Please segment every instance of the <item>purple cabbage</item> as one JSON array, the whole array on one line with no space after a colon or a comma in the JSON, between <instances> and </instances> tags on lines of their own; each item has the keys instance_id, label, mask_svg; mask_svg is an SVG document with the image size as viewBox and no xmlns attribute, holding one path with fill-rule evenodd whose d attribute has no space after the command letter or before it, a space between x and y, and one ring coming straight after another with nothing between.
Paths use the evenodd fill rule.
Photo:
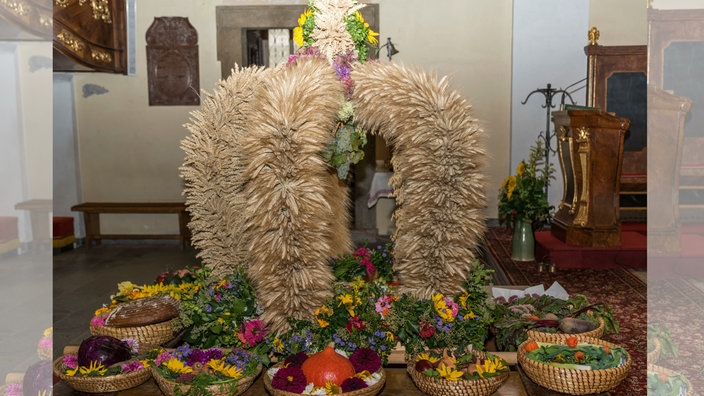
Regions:
<instances>
[{"instance_id":1,"label":"purple cabbage","mask_svg":"<svg viewBox=\"0 0 704 396\"><path fill-rule=\"evenodd\" d=\"M106 367L118 362L122 362L131 358L131 352L130 347L127 342L118 339L110 336L100 335L96 336L92 336L84 340L79 347L77 358L79 366L83 366L88 367L92 361L97 361L101 363Z\"/></svg>"},{"instance_id":2,"label":"purple cabbage","mask_svg":"<svg viewBox=\"0 0 704 396\"><path fill-rule=\"evenodd\" d=\"M24 374L22 388L22 394L25 396L33 396L52 393L53 378L52 363L48 360L42 360L31 365Z\"/></svg>"}]
</instances>

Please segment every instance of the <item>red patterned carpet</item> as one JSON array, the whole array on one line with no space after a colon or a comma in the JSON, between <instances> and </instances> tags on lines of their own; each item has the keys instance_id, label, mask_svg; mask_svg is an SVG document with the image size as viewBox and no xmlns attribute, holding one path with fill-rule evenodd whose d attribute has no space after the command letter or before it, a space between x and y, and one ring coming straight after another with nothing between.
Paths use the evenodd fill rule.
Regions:
<instances>
[{"instance_id":1,"label":"red patterned carpet","mask_svg":"<svg viewBox=\"0 0 704 396\"><path fill-rule=\"evenodd\" d=\"M633 360L631 372L625 380L611 393L615 395L647 395L646 365L647 337L647 285L630 271L622 268L598 269L581 268L573 269L557 269L554 273L538 271L538 265L534 262L518 262L511 260L510 248L511 234L506 228L490 228L486 234L486 247L491 256L487 258L496 269L502 273L497 273L496 280L503 278L511 285L533 285L542 284L547 288L556 280L571 294L583 294L592 302L602 301L611 307L620 326L620 332L603 337L608 341L624 346L631 355Z\"/></svg>"}]
</instances>

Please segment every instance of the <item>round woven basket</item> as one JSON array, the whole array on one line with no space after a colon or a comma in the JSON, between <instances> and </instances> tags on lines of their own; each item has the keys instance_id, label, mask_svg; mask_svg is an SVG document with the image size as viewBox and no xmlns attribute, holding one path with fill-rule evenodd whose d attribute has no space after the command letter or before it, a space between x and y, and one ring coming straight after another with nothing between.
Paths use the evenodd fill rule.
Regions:
<instances>
[{"instance_id":1,"label":"round woven basket","mask_svg":"<svg viewBox=\"0 0 704 396\"><path fill-rule=\"evenodd\" d=\"M527 358L525 346L528 340L519 345L516 358L526 374L537 384L552 390L572 395L584 395L603 392L613 389L626 377L633 362L629 353L625 363L615 368L596 370L585 370L561 368ZM619 346L600 339L588 337L578 337L579 342L584 342L618 349Z\"/></svg>"},{"instance_id":2,"label":"round woven basket","mask_svg":"<svg viewBox=\"0 0 704 396\"><path fill-rule=\"evenodd\" d=\"M340 393L341 396L373 396L378 394L382 389L386 380L386 375L384 369L380 368L377 372L381 374L381 379L373 385L368 387L350 392ZM273 396L299 396L300 394L285 391L273 388L272 383L272 378L265 372L263 375L263 380L266 390ZM279 362L271 368L279 368L283 366L283 362Z\"/></svg>"},{"instance_id":3,"label":"round woven basket","mask_svg":"<svg viewBox=\"0 0 704 396\"><path fill-rule=\"evenodd\" d=\"M91 335L108 335L119 339L132 338L136 340L139 344L139 353L144 353L175 338L174 331L174 326L176 319L166 321L149 325L130 327L100 326L90 326L90 331Z\"/></svg>"},{"instance_id":4,"label":"round woven basket","mask_svg":"<svg viewBox=\"0 0 704 396\"><path fill-rule=\"evenodd\" d=\"M415 370L415 358L407 360L407 370L414 382L417 388L426 394L433 396L486 396L494 394L508 379L510 374L508 372L485 379L449 381L445 379L430 377Z\"/></svg>"},{"instance_id":5,"label":"round woven basket","mask_svg":"<svg viewBox=\"0 0 704 396\"><path fill-rule=\"evenodd\" d=\"M661 374L670 375L680 375L682 373L671 370L670 369L653 364L647 364L647 372L653 372ZM694 396L694 392L690 382L685 377L684 379L687 384L687 392L685 396Z\"/></svg>"},{"instance_id":6,"label":"round woven basket","mask_svg":"<svg viewBox=\"0 0 704 396\"><path fill-rule=\"evenodd\" d=\"M100 393L117 392L135 387L147 381L151 376L150 370L145 368L141 370L116 375L92 377L76 376L67 376L62 369L63 356L53 361L53 370L54 374L72 388L77 391L89 393ZM126 362L121 362L120 365Z\"/></svg>"},{"instance_id":7,"label":"round woven basket","mask_svg":"<svg viewBox=\"0 0 704 396\"><path fill-rule=\"evenodd\" d=\"M213 396L237 396L243 394L252 384L262 370L262 366L259 365L255 374L250 376L244 377L238 380L229 381L211 385L206 388ZM149 367L152 375L161 391L167 396L176 396L176 387L182 392L179 394L188 394L190 387L189 385L175 382L165 378L153 367Z\"/></svg>"},{"instance_id":8,"label":"round woven basket","mask_svg":"<svg viewBox=\"0 0 704 396\"><path fill-rule=\"evenodd\" d=\"M605 325L604 319L600 317L596 319L599 323L599 327L587 332L574 334L560 333L550 333L531 329L527 330L527 335L529 339L532 339L538 342L555 343L563 343L568 338L572 336L586 337L597 338L597 339L602 337L604 333Z\"/></svg>"},{"instance_id":9,"label":"round woven basket","mask_svg":"<svg viewBox=\"0 0 704 396\"><path fill-rule=\"evenodd\" d=\"M662 348L660 342L657 338L653 338L649 340L648 339L648 343L653 345L653 350L649 350L647 354L647 360L648 364L652 364L656 363L659 359L661 354Z\"/></svg>"}]
</instances>

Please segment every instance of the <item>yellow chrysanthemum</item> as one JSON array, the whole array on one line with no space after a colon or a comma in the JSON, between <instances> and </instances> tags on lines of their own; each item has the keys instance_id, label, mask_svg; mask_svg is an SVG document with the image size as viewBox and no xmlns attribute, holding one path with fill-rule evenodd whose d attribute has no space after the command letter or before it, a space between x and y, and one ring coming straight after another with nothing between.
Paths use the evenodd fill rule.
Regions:
<instances>
[{"instance_id":1,"label":"yellow chrysanthemum","mask_svg":"<svg viewBox=\"0 0 704 396\"><path fill-rule=\"evenodd\" d=\"M106 307L102 307L102 308L97 309L94 314L94 316L100 316L100 315L105 313L110 312L110 309Z\"/></svg>"},{"instance_id":2,"label":"yellow chrysanthemum","mask_svg":"<svg viewBox=\"0 0 704 396\"><path fill-rule=\"evenodd\" d=\"M510 199L517 185L517 180L516 176L511 176L509 179L507 187L507 198Z\"/></svg>"},{"instance_id":3,"label":"yellow chrysanthemum","mask_svg":"<svg viewBox=\"0 0 704 396\"><path fill-rule=\"evenodd\" d=\"M375 32L371 29L369 29L367 33L367 39L371 45L377 45L378 43L378 39L375 37L379 36L379 33Z\"/></svg>"},{"instance_id":4,"label":"yellow chrysanthemum","mask_svg":"<svg viewBox=\"0 0 704 396\"><path fill-rule=\"evenodd\" d=\"M175 358L172 358L165 363L167 369L174 373L179 374L183 374L190 373L194 370L190 366L186 366L183 362Z\"/></svg>"},{"instance_id":5,"label":"yellow chrysanthemum","mask_svg":"<svg viewBox=\"0 0 704 396\"><path fill-rule=\"evenodd\" d=\"M469 319L475 319L476 317L476 315L471 311L467 314L465 314L463 318L466 320Z\"/></svg>"},{"instance_id":6,"label":"yellow chrysanthemum","mask_svg":"<svg viewBox=\"0 0 704 396\"><path fill-rule=\"evenodd\" d=\"M517 167L516 172L516 173L518 176L522 176L525 170L526 166L526 165L524 161L521 161Z\"/></svg>"},{"instance_id":7,"label":"yellow chrysanthemum","mask_svg":"<svg viewBox=\"0 0 704 396\"><path fill-rule=\"evenodd\" d=\"M494 373L507 369L507 366L503 364L503 362L497 357L493 359L485 359L483 364L476 363L477 373L483 379L485 374Z\"/></svg>"},{"instance_id":8,"label":"yellow chrysanthemum","mask_svg":"<svg viewBox=\"0 0 704 396\"><path fill-rule=\"evenodd\" d=\"M363 380L368 378L372 375L368 370L364 370L360 372L359 372L354 375L354 377L359 378Z\"/></svg>"},{"instance_id":9,"label":"yellow chrysanthemum","mask_svg":"<svg viewBox=\"0 0 704 396\"><path fill-rule=\"evenodd\" d=\"M459 302L463 309L467 309L467 301L470 296L470 294L469 293L465 291L459 297Z\"/></svg>"},{"instance_id":10,"label":"yellow chrysanthemum","mask_svg":"<svg viewBox=\"0 0 704 396\"><path fill-rule=\"evenodd\" d=\"M337 305L340 306L344 306L348 312L350 316L355 316L354 307L355 309L355 301L354 297L350 294L345 294L337 297L337 299L341 302ZM358 301L361 303L361 300Z\"/></svg>"},{"instance_id":11,"label":"yellow chrysanthemum","mask_svg":"<svg viewBox=\"0 0 704 396\"><path fill-rule=\"evenodd\" d=\"M337 385L332 382L327 382L325 385L326 393L329 394L337 394L342 393L340 386Z\"/></svg>"},{"instance_id":12,"label":"yellow chrysanthemum","mask_svg":"<svg viewBox=\"0 0 704 396\"><path fill-rule=\"evenodd\" d=\"M431 356L429 353L425 352L418 354L416 361L425 360L427 360L433 363L437 362L439 359L438 357Z\"/></svg>"},{"instance_id":13,"label":"yellow chrysanthemum","mask_svg":"<svg viewBox=\"0 0 704 396\"><path fill-rule=\"evenodd\" d=\"M275 338L273 342L273 347L276 351L277 352L282 352L284 348L284 346L283 341L279 338Z\"/></svg>"},{"instance_id":14,"label":"yellow chrysanthemum","mask_svg":"<svg viewBox=\"0 0 704 396\"><path fill-rule=\"evenodd\" d=\"M235 366L230 365L226 365L223 360L218 360L212 359L207 363L207 367L210 367L212 370L230 378L237 379L243 376L243 372Z\"/></svg>"},{"instance_id":15,"label":"yellow chrysanthemum","mask_svg":"<svg viewBox=\"0 0 704 396\"><path fill-rule=\"evenodd\" d=\"M78 372L79 368L77 367L74 369L67 369L66 371L66 375L73 377Z\"/></svg>"},{"instance_id":16,"label":"yellow chrysanthemum","mask_svg":"<svg viewBox=\"0 0 704 396\"><path fill-rule=\"evenodd\" d=\"M78 369L82 375L87 375L93 373L97 373L100 375L104 375L107 370L107 369L101 362L97 361L91 361L89 366L88 367L82 366Z\"/></svg>"},{"instance_id":17,"label":"yellow chrysanthemum","mask_svg":"<svg viewBox=\"0 0 704 396\"><path fill-rule=\"evenodd\" d=\"M461 379L463 375L463 372L446 366L444 363L441 363L437 370L441 377L447 380L452 381L456 381Z\"/></svg>"},{"instance_id":18,"label":"yellow chrysanthemum","mask_svg":"<svg viewBox=\"0 0 704 396\"><path fill-rule=\"evenodd\" d=\"M395 339L395 337L393 333L388 331L387 330L385 340L393 342Z\"/></svg>"},{"instance_id":19,"label":"yellow chrysanthemum","mask_svg":"<svg viewBox=\"0 0 704 396\"><path fill-rule=\"evenodd\" d=\"M448 307L443 295L439 293L435 293L432 297L434 303L434 307L437 314L446 322L450 322L454 321L454 317L452 313L452 310Z\"/></svg>"},{"instance_id":20,"label":"yellow chrysanthemum","mask_svg":"<svg viewBox=\"0 0 704 396\"><path fill-rule=\"evenodd\" d=\"M359 291L365 286L365 282L360 276L353 281L352 280L351 285L355 293L359 293Z\"/></svg>"},{"instance_id":21,"label":"yellow chrysanthemum","mask_svg":"<svg viewBox=\"0 0 704 396\"><path fill-rule=\"evenodd\" d=\"M303 31L302 27L298 26L293 29L293 39L296 44L300 47L303 46L304 42Z\"/></svg>"},{"instance_id":22,"label":"yellow chrysanthemum","mask_svg":"<svg viewBox=\"0 0 704 396\"><path fill-rule=\"evenodd\" d=\"M138 286L130 281L124 281L117 284L120 294L125 295L129 295L134 289L138 287Z\"/></svg>"},{"instance_id":23,"label":"yellow chrysanthemum","mask_svg":"<svg viewBox=\"0 0 704 396\"><path fill-rule=\"evenodd\" d=\"M323 305L314 312L315 317L321 328L326 328L329 324L330 323L320 316L324 316L328 317L332 316L333 312L331 309L324 305Z\"/></svg>"}]
</instances>

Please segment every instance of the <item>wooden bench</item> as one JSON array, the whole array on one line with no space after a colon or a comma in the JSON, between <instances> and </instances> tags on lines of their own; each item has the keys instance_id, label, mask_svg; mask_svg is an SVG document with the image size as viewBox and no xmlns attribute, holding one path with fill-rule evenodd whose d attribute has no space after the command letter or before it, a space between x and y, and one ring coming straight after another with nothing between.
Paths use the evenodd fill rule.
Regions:
<instances>
[{"instance_id":1,"label":"wooden bench","mask_svg":"<svg viewBox=\"0 0 704 396\"><path fill-rule=\"evenodd\" d=\"M86 235L86 246L90 248L94 241L97 246L104 239L178 239L180 243L181 249L185 249L190 243L190 234L188 228L189 216L184 202L131 202L127 203L117 202L86 202L71 207L71 211L82 212L84 215L84 219ZM128 213L137 214L143 213L156 214L177 214L179 219L179 234L102 234L100 230L100 214Z\"/></svg>"}]
</instances>

